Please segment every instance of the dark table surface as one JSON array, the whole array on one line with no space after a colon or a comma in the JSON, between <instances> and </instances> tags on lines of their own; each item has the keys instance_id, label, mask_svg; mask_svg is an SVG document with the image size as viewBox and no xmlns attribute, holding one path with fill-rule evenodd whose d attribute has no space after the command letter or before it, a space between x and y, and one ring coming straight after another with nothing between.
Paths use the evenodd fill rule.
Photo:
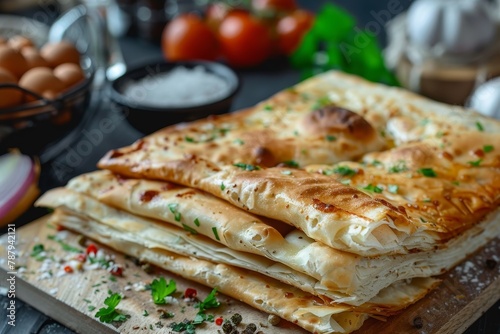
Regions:
<instances>
[{"instance_id":1,"label":"dark table surface","mask_svg":"<svg viewBox=\"0 0 500 334\"><path fill-rule=\"evenodd\" d=\"M144 135L131 127L122 117L110 110L106 92L106 86L100 92L96 92L89 110L89 116L69 141L69 145L57 149L57 154L53 155L54 151L48 150L51 159L43 164L40 182L41 191L63 185L71 178L82 173L95 170L97 161L110 149L130 144ZM283 62L255 69L237 71L242 80L242 88L232 106L232 111L253 105L275 93L298 82L301 75ZM74 333L22 301L17 301L16 328L6 325L6 309L8 301L7 297L0 295L0 334L14 334L37 333L41 334L58 333ZM122 37L119 41L127 65L132 67L158 61L162 59L161 51L158 45L141 39L129 37ZM372 21L377 22L378 13L385 10L391 5L406 8L411 4L411 0L359 1L339 0L334 3L341 5L355 15L361 27ZM113 118L116 126L112 132L105 134L103 140L94 145L89 153L77 161L71 158L72 151L83 138L84 131L95 128L99 121L105 118ZM466 334L500 334L500 301L493 306L467 330ZM43 210L32 209L16 221L18 228L43 214ZM298 2L304 7L317 11L326 0L320 0L308 1L304 0ZM385 35L382 28L379 37L381 44L385 43Z\"/></svg>"}]
</instances>

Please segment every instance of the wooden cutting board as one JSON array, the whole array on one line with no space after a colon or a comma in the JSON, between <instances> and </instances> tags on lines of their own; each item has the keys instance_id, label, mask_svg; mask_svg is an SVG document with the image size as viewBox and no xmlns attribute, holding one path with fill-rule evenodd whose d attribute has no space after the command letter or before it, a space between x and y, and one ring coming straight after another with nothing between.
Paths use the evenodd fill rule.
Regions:
<instances>
[{"instance_id":1,"label":"wooden cutting board","mask_svg":"<svg viewBox=\"0 0 500 334\"><path fill-rule=\"evenodd\" d=\"M198 290L198 297L202 299L209 294L210 289L159 269L149 274L133 261L116 252L99 245L107 254L115 256L115 262L126 266L122 277L113 277L104 269L77 271L59 276L63 271L54 262L40 272L42 264L30 255L35 244L43 244L55 261L70 255L61 244L47 237L57 233L54 227L47 224L47 218L42 218L15 231L15 266L26 266L26 270L10 269L7 260L8 237L3 235L0 245L0 286L5 287L11 271L16 271L15 294L19 298L70 328L81 333L170 333L169 324L187 319L192 320L198 311L193 302L185 301L180 294L188 287ZM500 298L500 239L497 238L454 269L442 276L443 283L426 297L400 314L389 318L385 322L373 319L367 321L357 334L386 333L456 334L461 333ZM229 318L235 313L240 313L244 319L238 328L241 332L247 324L254 323L262 333L307 333L300 328L283 320L276 326L269 325L266 314L219 293L220 307L206 312L217 317ZM152 303L150 291L136 291L141 282L147 284L159 276L176 280L178 304L159 306ZM110 291L123 293L124 297L117 308L124 314L131 316L126 322L112 325L99 322L95 315L98 309L104 306L103 302ZM217 333L221 328L211 321L197 327L196 333ZM69 231L63 242L83 250L78 244L78 236ZM161 318L162 311L173 313L175 317L167 319ZM50 269L53 277L43 278Z\"/></svg>"}]
</instances>

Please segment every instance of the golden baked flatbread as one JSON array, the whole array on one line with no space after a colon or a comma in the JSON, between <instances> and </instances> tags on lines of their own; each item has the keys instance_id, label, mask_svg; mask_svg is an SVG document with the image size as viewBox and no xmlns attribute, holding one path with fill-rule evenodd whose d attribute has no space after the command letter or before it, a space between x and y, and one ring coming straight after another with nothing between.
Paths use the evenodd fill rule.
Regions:
<instances>
[{"instance_id":1,"label":"golden baked flatbread","mask_svg":"<svg viewBox=\"0 0 500 334\"><path fill-rule=\"evenodd\" d=\"M350 311L352 307L341 305L325 305L319 298L270 278L251 271L239 269L229 265L215 263L191 257L184 256L158 248L146 248L139 244L122 239L118 236L103 233L98 229L94 231L92 221L75 213L69 214L61 210L56 210L49 222L67 227L81 233L118 251L156 265L185 278L213 288L227 295L244 302L257 309L280 317L294 323L310 332L321 333L349 333L361 327L362 323L367 319L368 315L364 313Z\"/></svg>"},{"instance_id":2,"label":"golden baked flatbread","mask_svg":"<svg viewBox=\"0 0 500 334\"><path fill-rule=\"evenodd\" d=\"M36 204L51 207L64 207L87 216L96 221L131 234L136 242L145 241L155 245L172 244L172 240L178 240L175 245L170 245L168 250L190 255L189 251L182 251L177 247L195 247L194 243L204 243L193 251L206 259L251 269L270 276L330 301L358 305L373 299L383 289L400 280L437 275L450 268L469 254L486 243L491 237L500 233L500 225L494 223L497 215L463 233L460 237L453 239L437 250L402 255L367 258L336 250L309 238L297 229L275 229L276 223L247 213L230 205L219 199L197 190L157 181L124 179L105 170L80 176L70 181L67 189L62 188L49 191ZM209 237L216 243L212 244L199 235ZM180 238L178 230L172 224L184 229Z\"/></svg>"},{"instance_id":3,"label":"golden baked flatbread","mask_svg":"<svg viewBox=\"0 0 500 334\"><path fill-rule=\"evenodd\" d=\"M70 215L81 218L81 226L69 226L67 222L59 219L59 224L81 233L87 234L86 230L90 229L104 237L111 239L124 240L151 249L161 249L185 256L195 257L217 263L226 264L257 272L320 297L326 305L335 303L320 292L326 289L320 286L312 277L265 258L251 254L232 250L199 234L193 234L173 226L156 221L135 216L109 207L84 195L61 188L49 192L41 199L42 203L54 203L50 206ZM413 303L423 296L439 282L430 278L416 278L412 279L402 279L381 291L369 302L357 307L356 310L361 310L366 313L388 316L395 313ZM319 291L314 290L319 287Z\"/></svg>"}]
</instances>

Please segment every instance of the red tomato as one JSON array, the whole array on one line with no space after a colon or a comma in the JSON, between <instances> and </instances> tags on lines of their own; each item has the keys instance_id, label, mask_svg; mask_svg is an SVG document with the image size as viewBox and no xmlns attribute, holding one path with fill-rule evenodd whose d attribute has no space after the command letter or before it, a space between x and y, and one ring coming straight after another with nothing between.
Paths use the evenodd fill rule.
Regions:
<instances>
[{"instance_id":1,"label":"red tomato","mask_svg":"<svg viewBox=\"0 0 500 334\"><path fill-rule=\"evenodd\" d=\"M73 273L73 268L71 266L67 265L63 268L66 273Z\"/></svg>"},{"instance_id":2,"label":"red tomato","mask_svg":"<svg viewBox=\"0 0 500 334\"><path fill-rule=\"evenodd\" d=\"M162 50L165 57L172 61L194 59L214 60L218 55L218 42L216 36L207 25L197 16L193 14L184 14L173 19L164 29L162 37Z\"/></svg>"},{"instance_id":3,"label":"red tomato","mask_svg":"<svg viewBox=\"0 0 500 334\"><path fill-rule=\"evenodd\" d=\"M98 250L96 246L93 244L89 244L86 249L86 254L94 254L94 255L96 254Z\"/></svg>"},{"instance_id":4,"label":"red tomato","mask_svg":"<svg viewBox=\"0 0 500 334\"><path fill-rule=\"evenodd\" d=\"M257 65L267 59L272 52L272 41L268 27L262 22L248 13L240 12L235 12L228 15L222 22L219 28L219 38L223 54L230 65L237 67L248 67Z\"/></svg>"},{"instance_id":5,"label":"red tomato","mask_svg":"<svg viewBox=\"0 0 500 334\"><path fill-rule=\"evenodd\" d=\"M293 11L297 9L297 4L295 0L252 0L252 7L257 11L266 11L285 12L289 12Z\"/></svg>"},{"instance_id":6,"label":"red tomato","mask_svg":"<svg viewBox=\"0 0 500 334\"><path fill-rule=\"evenodd\" d=\"M192 299L196 297L197 295L197 290L192 288L187 288L184 293L184 297L187 298Z\"/></svg>"},{"instance_id":7,"label":"red tomato","mask_svg":"<svg viewBox=\"0 0 500 334\"><path fill-rule=\"evenodd\" d=\"M304 10L296 10L278 21L276 28L278 36L278 42L280 50L285 54L289 55L297 48L306 32L311 28L314 21L314 14Z\"/></svg>"},{"instance_id":8,"label":"red tomato","mask_svg":"<svg viewBox=\"0 0 500 334\"><path fill-rule=\"evenodd\" d=\"M221 326L223 323L223 319L224 318L220 317L216 319L215 318L215 323L217 326Z\"/></svg>"},{"instance_id":9,"label":"red tomato","mask_svg":"<svg viewBox=\"0 0 500 334\"><path fill-rule=\"evenodd\" d=\"M123 274L123 268L118 266L115 266L111 268L110 272L113 276L117 276L121 277Z\"/></svg>"}]
</instances>

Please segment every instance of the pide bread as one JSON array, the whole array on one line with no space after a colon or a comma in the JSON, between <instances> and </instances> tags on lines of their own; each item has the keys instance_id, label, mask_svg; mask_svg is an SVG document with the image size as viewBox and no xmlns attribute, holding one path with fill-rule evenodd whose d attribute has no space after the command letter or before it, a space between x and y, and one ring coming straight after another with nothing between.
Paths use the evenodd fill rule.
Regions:
<instances>
[{"instance_id":1,"label":"pide bread","mask_svg":"<svg viewBox=\"0 0 500 334\"><path fill-rule=\"evenodd\" d=\"M353 332L368 318L392 315L421 298L438 283L432 276L443 273L500 234L500 122L464 108L437 103L401 89L388 87L335 71L330 71L307 80L243 111L165 128L126 147L110 151L98 163L103 170L75 177L65 188L52 189L38 200L37 205L55 208L53 222L107 244L119 251L149 261L184 277L218 289L259 309L279 316L315 333Z\"/></svg>"}]
</instances>

